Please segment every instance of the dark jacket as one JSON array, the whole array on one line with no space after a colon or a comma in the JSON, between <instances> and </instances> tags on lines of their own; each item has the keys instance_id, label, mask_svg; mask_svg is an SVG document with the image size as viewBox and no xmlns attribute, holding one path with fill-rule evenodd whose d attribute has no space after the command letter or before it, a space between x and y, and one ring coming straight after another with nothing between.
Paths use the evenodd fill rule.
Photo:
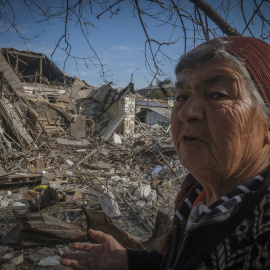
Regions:
<instances>
[{"instance_id":1,"label":"dark jacket","mask_svg":"<svg viewBox=\"0 0 270 270\"><path fill-rule=\"evenodd\" d=\"M270 269L270 173L268 172L257 190L245 200L227 213L218 215L209 219L205 219L191 227L186 233L185 228L187 220L180 222L173 227L173 240L168 250L164 256L159 253L155 252L128 250L129 266L129 270L145 270L171 269L178 270L207 269L231 270L238 269Z\"/></svg>"}]
</instances>

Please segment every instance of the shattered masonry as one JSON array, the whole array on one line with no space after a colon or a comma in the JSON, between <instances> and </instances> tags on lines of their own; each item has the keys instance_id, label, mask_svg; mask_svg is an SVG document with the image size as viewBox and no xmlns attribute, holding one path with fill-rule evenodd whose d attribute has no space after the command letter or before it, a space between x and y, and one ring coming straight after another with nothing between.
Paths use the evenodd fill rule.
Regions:
<instances>
[{"instance_id":1,"label":"shattered masonry","mask_svg":"<svg viewBox=\"0 0 270 270\"><path fill-rule=\"evenodd\" d=\"M63 72L45 55L33 52L20 51L11 48L1 49L0 58L1 83L0 104L0 152L1 156L0 169L0 265L16 265L16 269L36 269L40 266L47 267L59 267L60 253L68 250L69 242L90 240L87 232L88 228L101 230L112 235L126 247L141 249L159 249L169 227L173 213L173 199L181 186L181 182L186 172L179 163L173 147L167 122L170 116L170 109L159 103L158 108L149 106L150 102L139 100L132 84L118 91L109 84L98 87L91 86L77 77L71 77ZM134 110L140 101L140 112ZM144 123L153 122L151 126Z\"/></svg>"}]
</instances>

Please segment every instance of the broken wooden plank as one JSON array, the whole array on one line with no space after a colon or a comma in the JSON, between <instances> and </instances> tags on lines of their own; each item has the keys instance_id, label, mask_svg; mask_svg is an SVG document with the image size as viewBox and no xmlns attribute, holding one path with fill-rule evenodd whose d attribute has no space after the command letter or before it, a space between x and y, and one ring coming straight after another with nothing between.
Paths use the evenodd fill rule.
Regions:
<instances>
[{"instance_id":1,"label":"broken wooden plank","mask_svg":"<svg viewBox=\"0 0 270 270\"><path fill-rule=\"evenodd\" d=\"M102 212L94 212L90 210L88 210L83 206L82 208L87 220L88 229L99 230L114 237L122 246L126 248L130 248L139 250L143 250L144 248L143 244L135 237L132 235L116 227L109 216Z\"/></svg>"},{"instance_id":2,"label":"broken wooden plank","mask_svg":"<svg viewBox=\"0 0 270 270\"><path fill-rule=\"evenodd\" d=\"M24 92L23 86L21 82L16 74L12 69L8 63L6 61L2 53L0 51L0 71L2 71L5 73L5 77L12 88L13 90L19 94L21 94L25 95L25 90Z\"/></svg>"},{"instance_id":3,"label":"broken wooden plank","mask_svg":"<svg viewBox=\"0 0 270 270\"><path fill-rule=\"evenodd\" d=\"M42 178L42 175L40 174L14 174L14 172L3 175L1 175L0 178L0 183L1 185L6 184L10 185L11 184L31 183L40 182Z\"/></svg>"},{"instance_id":4,"label":"broken wooden plank","mask_svg":"<svg viewBox=\"0 0 270 270\"><path fill-rule=\"evenodd\" d=\"M178 176L169 163L161 152L159 151L160 154L165 162L168 166L175 176L175 177L179 177Z\"/></svg>"},{"instance_id":5,"label":"broken wooden plank","mask_svg":"<svg viewBox=\"0 0 270 270\"><path fill-rule=\"evenodd\" d=\"M77 241L86 241L88 238L87 233L86 224L78 223L70 223L59 220L50 216L46 213L36 212L26 212L25 214L21 214L15 213L16 218L19 226L14 228L13 230L2 238L3 243L8 244L19 245L27 247L43 246L47 245L58 244Z\"/></svg>"},{"instance_id":6,"label":"broken wooden plank","mask_svg":"<svg viewBox=\"0 0 270 270\"><path fill-rule=\"evenodd\" d=\"M75 165L79 165L87 160L89 159L87 158L89 158L93 155L99 151L96 149L93 150L86 156Z\"/></svg>"},{"instance_id":7,"label":"broken wooden plank","mask_svg":"<svg viewBox=\"0 0 270 270\"><path fill-rule=\"evenodd\" d=\"M12 132L16 137L21 145L25 147L29 147L33 144L33 140L32 138L23 125L22 121L21 120L16 111L16 110L8 99L3 96L2 96L0 100L0 107L1 113L3 117L8 124L9 128L13 131Z\"/></svg>"},{"instance_id":8,"label":"broken wooden plank","mask_svg":"<svg viewBox=\"0 0 270 270\"><path fill-rule=\"evenodd\" d=\"M121 115L119 115L111 124L107 129L105 133L101 136L101 138L107 141L108 140L109 140L112 135L115 131L120 125L124 120L125 116L125 114Z\"/></svg>"},{"instance_id":9,"label":"broken wooden plank","mask_svg":"<svg viewBox=\"0 0 270 270\"><path fill-rule=\"evenodd\" d=\"M50 116L48 111L46 111L47 120L49 125L51 125Z\"/></svg>"}]
</instances>

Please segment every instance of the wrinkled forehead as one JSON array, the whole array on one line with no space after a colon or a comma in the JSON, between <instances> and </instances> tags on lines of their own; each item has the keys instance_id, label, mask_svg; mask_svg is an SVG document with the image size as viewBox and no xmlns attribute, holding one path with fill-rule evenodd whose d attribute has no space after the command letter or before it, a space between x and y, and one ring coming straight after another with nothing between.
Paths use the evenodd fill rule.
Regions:
<instances>
[{"instance_id":1,"label":"wrinkled forehead","mask_svg":"<svg viewBox=\"0 0 270 270\"><path fill-rule=\"evenodd\" d=\"M182 68L177 71L179 72L176 72L176 77L180 74L185 71L194 71L198 69L203 69L207 67L213 67L213 68L217 67L221 67L230 68L236 71L237 72L242 73L240 68L234 63L229 60L225 59L221 60L214 59L210 59L210 60L201 61L197 61L189 62L188 64L184 65L182 65Z\"/></svg>"},{"instance_id":2,"label":"wrinkled forehead","mask_svg":"<svg viewBox=\"0 0 270 270\"><path fill-rule=\"evenodd\" d=\"M244 75L239 68L232 63L228 61L209 61L202 63L196 63L198 64L188 66L181 70L176 76L177 81L176 85L177 87L180 83L191 79L200 80L203 82L212 82L219 81L224 82L242 81L246 79Z\"/></svg>"}]
</instances>

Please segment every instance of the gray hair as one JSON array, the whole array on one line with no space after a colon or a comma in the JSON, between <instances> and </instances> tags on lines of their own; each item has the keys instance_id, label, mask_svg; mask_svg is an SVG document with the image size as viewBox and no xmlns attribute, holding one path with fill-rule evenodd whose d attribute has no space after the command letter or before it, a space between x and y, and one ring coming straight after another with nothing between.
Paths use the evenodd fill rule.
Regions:
<instances>
[{"instance_id":1,"label":"gray hair","mask_svg":"<svg viewBox=\"0 0 270 270\"><path fill-rule=\"evenodd\" d=\"M214 42L206 42L200 45L191 51L186 53L182 55L175 69L175 74L177 75L184 69L190 67L194 67L204 63L212 60L216 62L227 61L231 62L235 68L239 70L243 75L245 80L249 86L249 89L253 97L257 103L263 113L267 116L268 120L270 120L270 108L268 107L260 94L258 84L253 80L252 80L251 76L247 69L245 64L242 60L231 54L226 51L226 46L231 42L220 39L215 39Z\"/></svg>"}]
</instances>

